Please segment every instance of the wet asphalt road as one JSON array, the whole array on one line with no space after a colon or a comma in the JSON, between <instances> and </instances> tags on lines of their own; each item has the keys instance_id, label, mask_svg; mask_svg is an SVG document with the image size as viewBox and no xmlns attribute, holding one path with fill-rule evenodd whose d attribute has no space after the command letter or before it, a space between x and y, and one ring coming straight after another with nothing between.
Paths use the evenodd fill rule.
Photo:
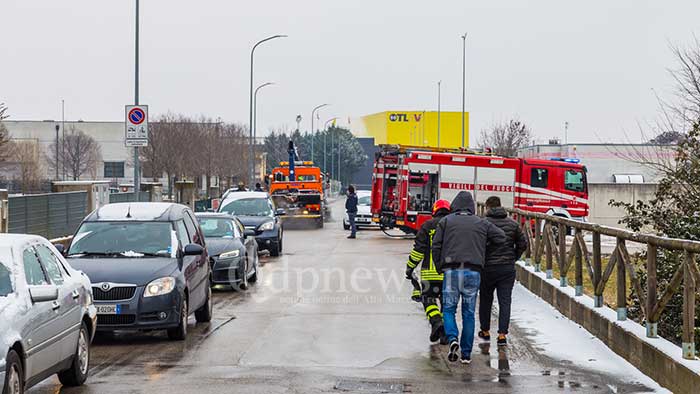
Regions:
<instances>
[{"instance_id":1,"label":"wet asphalt road","mask_svg":"<svg viewBox=\"0 0 700 394\"><path fill-rule=\"evenodd\" d=\"M91 373L86 386L64 390L53 377L28 392L32 394L49 393L307 393L378 392L445 393L551 393L574 392L597 393L646 392L646 388L621 382L612 377L577 369L574 365L557 362L542 355L527 340L527 331L514 324L507 350L498 351L494 345L475 347L472 365L466 366L445 361L446 347L428 344L429 326L419 305L410 301L410 283L403 278L405 260L412 241L389 239L377 231L362 231L355 241L345 239L340 223L334 222L319 230L288 230L285 234L285 250L280 258L264 257L260 280L247 291L238 293L223 289L215 291L214 320L209 324L195 324L191 317L187 341L173 343L162 333L128 333L97 337L92 348Z\"/></svg>"}]
</instances>

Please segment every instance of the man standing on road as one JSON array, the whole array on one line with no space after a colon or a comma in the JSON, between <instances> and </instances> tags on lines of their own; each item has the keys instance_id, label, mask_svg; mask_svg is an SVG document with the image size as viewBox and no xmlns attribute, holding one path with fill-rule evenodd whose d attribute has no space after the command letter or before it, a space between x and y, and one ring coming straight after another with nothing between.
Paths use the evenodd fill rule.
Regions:
<instances>
[{"instance_id":1,"label":"man standing on road","mask_svg":"<svg viewBox=\"0 0 700 394\"><path fill-rule=\"evenodd\" d=\"M261 183L260 184L259 182L255 184L255 188L254 191L259 192L264 192L264 188L263 190Z\"/></svg>"},{"instance_id":2,"label":"man standing on road","mask_svg":"<svg viewBox=\"0 0 700 394\"><path fill-rule=\"evenodd\" d=\"M346 238L351 239L356 239L356 227L355 220L357 212L358 198L355 192L354 186L349 185L347 189L347 197L345 205L346 210L351 229L351 234Z\"/></svg>"},{"instance_id":3,"label":"man standing on road","mask_svg":"<svg viewBox=\"0 0 700 394\"><path fill-rule=\"evenodd\" d=\"M432 210L433 218L425 222L419 230L416 236L413 249L410 253L406 268L406 278L413 282L414 270L421 263L420 272L421 281L414 284L414 298L417 292L425 310L426 315L431 325L430 341L435 342L444 338L444 325L441 310L438 306L438 300L442 304L441 300L443 276L437 272L431 253L431 247L436 228L440 220L450 213L450 203L446 200L439 200L434 203Z\"/></svg>"},{"instance_id":4,"label":"man standing on road","mask_svg":"<svg viewBox=\"0 0 700 394\"><path fill-rule=\"evenodd\" d=\"M511 307L512 292L516 276L515 262L527 248L528 242L517 222L510 218L501 204L500 197L492 196L486 200L485 205L487 212L485 218L505 232L506 238L505 243L487 248L485 268L482 272L480 289L481 293L479 306L480 326L479 337L486 341L490 341L490 323L494 289L497 293L499 308L497 346L506 346Z\"/></svg>"},{"instance_id":5,"label":"man standing on road","mask_svg":"<svg viewBox=\"0 0 700 394\"><path fill-rule=\"evenodd\" d=\"M448 361L455 362L459 357L463 364L470 364L474 337L476 298L480 283L480 273L485 263L485 253L487 246L505 243L505 233L490 222L474 215L475 205L472 195L466 191L460 191L453 201L451 207L453 213L440 220L433 239L432 254L439 273L444 273L443 288L443 315L446 336L449 342ZM463 325L460 343L457 342L459 331L455 318L457 306L461 296L462 302L462 315ZM459 354L461 346L461 359Z\"/></svg>"}]
</instances>

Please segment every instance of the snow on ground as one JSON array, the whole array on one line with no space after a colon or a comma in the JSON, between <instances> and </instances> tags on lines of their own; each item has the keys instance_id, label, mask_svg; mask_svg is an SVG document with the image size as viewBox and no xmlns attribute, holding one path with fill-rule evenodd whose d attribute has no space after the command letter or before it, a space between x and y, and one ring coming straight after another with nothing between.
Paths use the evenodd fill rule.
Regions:
<instances>
[{"instance_id":1,"label":"snow on ground","mask_svg":"<svg viewBox=\"0 0 700 394\"><path fill-rule=\"evenodd\" d=\"M568 319L553 307L529 291L520 284L516 284L513 292L512 315L512 320L518 327L527 331L530 335L529 339L545 355L557 360L567 360L579 367L606 375L612 375L626 382L643 384L659 393L671 393L637 369L631 364L608 348L605 344L578 324Z\"/></svg>"}]
</instances>

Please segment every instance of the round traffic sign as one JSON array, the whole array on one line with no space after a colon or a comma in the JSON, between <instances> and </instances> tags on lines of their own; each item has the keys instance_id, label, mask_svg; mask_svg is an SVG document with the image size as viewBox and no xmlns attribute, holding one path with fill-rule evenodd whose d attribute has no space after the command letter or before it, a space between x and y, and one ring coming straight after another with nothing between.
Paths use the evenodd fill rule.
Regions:
<instances>
[{"instance_id":1,"label":"round traffic sign","mask_svg":"<svg viewBox=\"0 0 700 394\"><path fill-rule=\"evenodd\" d=\"M142 123L145 119L145 115L144 111L140 108L134 108L129 111L128 116L129 121L134 125L138 125Z\"/></svg>"}]
</instances>

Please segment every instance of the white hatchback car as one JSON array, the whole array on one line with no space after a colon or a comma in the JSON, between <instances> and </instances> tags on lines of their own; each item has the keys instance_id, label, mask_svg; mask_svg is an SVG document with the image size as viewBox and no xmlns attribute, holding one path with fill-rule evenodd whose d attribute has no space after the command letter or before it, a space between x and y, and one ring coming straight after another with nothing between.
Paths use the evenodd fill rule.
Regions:
<instances>
[{"instance_id":1,"label":"white hatchback car","mask_svg":"<svg viewBox=\"0 0 700 394\"><path fill-rule=\"evenodd\" d=\"M356 228L379 228L379 224L372 221L371 204L371 191L358 191L356 192L358 199L358 211L356 217ZM345 212L343 222L343 228L347 230L351 229L347 212Z\"/></svg>"},{"instance_id":2,"label":"white hatchback car","mask_svg":"<svg viewBox=\"0 0 700 394\"><path fill-rule=\"evenodd\" d=\"M62 384L69 386L82 385L88 377L90 349L96 326L96 310L93 304L91 284L87 276L71 268L55 247L41 236L5 234L0 236L0 393L19 394L53 374L57 374Z\"/></svg>"}]
</instances>

